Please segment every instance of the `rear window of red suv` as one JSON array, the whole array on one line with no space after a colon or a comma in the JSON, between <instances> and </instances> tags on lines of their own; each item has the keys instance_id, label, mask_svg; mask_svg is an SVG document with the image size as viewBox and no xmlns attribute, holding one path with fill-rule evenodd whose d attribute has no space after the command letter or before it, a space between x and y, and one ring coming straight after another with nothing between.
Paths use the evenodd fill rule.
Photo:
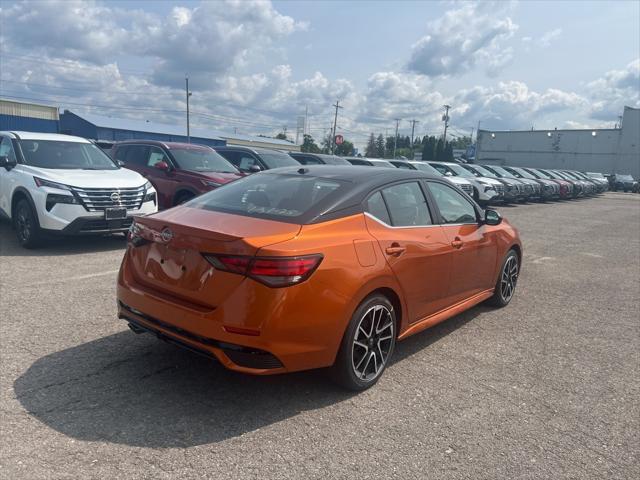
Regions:
<instances>
[{"instance_id":1,"label":"rear window of red suv","mask_svg":"<svg viewBox=\"0 0 640 480\"><path fill-rule=\"evenodd\" d=\"M299 223L304 223L303 219L313 209L336 198L346 189L350 182L308 176L285 174L256 174L233 182L205 194L187 203L189 207L275 220Z\"/></svg>"}]
</instances>

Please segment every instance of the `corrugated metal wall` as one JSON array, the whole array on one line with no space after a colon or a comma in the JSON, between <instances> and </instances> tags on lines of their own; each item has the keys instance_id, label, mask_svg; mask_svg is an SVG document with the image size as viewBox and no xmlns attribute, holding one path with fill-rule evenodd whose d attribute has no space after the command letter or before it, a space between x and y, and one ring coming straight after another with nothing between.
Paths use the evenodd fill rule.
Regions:
<instances>
[{"instance_id":1,"label":"corrugated metal wall","mask_svg":"<svg viewBox=\"0 0 640 480\"><path fill-rule=\"evenodd\" d=\"M16 117L23 117L54 121L59 121L58 108L56 107L18 102L8 100L0 99L0 115L4 115Z\"/></svg>"},{"instance_id":2,"label":"corrugated metal wall","mask_svg":"<svg viewBox=\"0 0 640 480\"><path fill-rule=\"evenodd\" d=\"M32 118L20 116L15 116L0 114L0 131L26 131L48 133L58 133L59 129L59 122L56 120L49 120L36 118Z\"/></svg>"}]
</instances>

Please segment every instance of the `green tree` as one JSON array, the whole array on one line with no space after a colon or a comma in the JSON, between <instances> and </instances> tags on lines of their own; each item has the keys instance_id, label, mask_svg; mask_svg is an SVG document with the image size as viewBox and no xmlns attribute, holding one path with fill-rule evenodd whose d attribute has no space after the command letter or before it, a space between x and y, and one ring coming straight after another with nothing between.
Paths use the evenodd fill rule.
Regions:
<instances>
[{"instance_id":1,"label":"green tree","mask_svg":"<svg viewBox=\"0 0 640 480\"><path fill-rule=\"evenodd\" d=\"M303 142L301 146L301 151L311 153L320 153L321 151L320 147L316 143L312 136L308 134L303 134Z\"/></svg>"},{"instance_id":2,"label":"green tree","mask_svg":"<svg viewBox=\"0 0 640 480\"><path fill-rule=\"evenodd\" d=\"M385 156L385 142L384 138L382 134L379 134L376 140L376 158L384 158Z\"/></svg>"},{"instance_id":3,"label":"green tree","mask_svg":"<svg viewBox=\"0 0 640 480\"><path fill-rule=\"evenodd\" d=\"M288 140L288 139L285 133L281 132L274 137L277 139L284 140Z\"/></svg>"},{"instance_id":4,"label":"green tree","mask_svg":"<svg viewBox=\"0 0 640 480\"><path fill-rule=\"evenodd\" d=\"M426 161L430 161L435 160L435 150L436 142L435 137L431 136L425 136L423 143L423 150L422 159Z\"/></svg>"},{"instance_id":5,"label":"green tree","mask_svg":"<svg viewBox=\"0 0 640 480\"><path fill-rule=\"evenodd\" d=\"M376 158L377 156L376 140L374 134L374 133L371 133L369 138L367 144L365 151L365 157Z\"/></svg>"},{"instance_id":6,"label":"green tree","mask_svg":"<svg viewBox=\"0 0 640 480\"><path fill-rule=\"evenodd\" d=\"M353 155L354 147L353 143L345 139L342 144L338 145L336 145L334 154L341 156L349 156Z\"/></svg>"},{"instance_id":7,"label":"green tree","mask_svg":"<svg viewBox=\"0 0 640 480\"><path fill-rule=\"evenodd\" d=\"M443 161L444 159L444 146L443 142L441 138L436 139L435 154L435 160L438 161Z\"/></svg>"},{"instance_id":8,"label":"green tree","mask_svg":"<svg viewBox=\"0 0 640 480\"><path fill-rule=\"evenodd\" d=\"M452 161L454 160L452 143L448 142L446 142L443 153L443 160L448 161Z\"/></svg>"}]
</instances>

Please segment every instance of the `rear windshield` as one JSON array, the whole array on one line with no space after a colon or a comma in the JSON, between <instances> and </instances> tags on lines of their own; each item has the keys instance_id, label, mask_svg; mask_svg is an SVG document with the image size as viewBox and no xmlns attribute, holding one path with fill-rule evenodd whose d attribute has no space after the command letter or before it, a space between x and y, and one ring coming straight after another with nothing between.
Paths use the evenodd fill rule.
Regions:
<instances>
[{"instance_id":1,"label":"rear windshield","mask_svg":"<svg viewBox=\"0 0 640 480\"><path fill-rule=\"evenodd\" d=\"M316 207L337 197L343 190L347 188L348 182L305 176L298 174L265 174L252 175L225 185L201 196L187 203L191 207L261 218L285 221L295 223Z\"/></svg>"},{"instance_id":2,"label":"rear windshield","mask_svg":"<svg viewBox=\"0 0 640 480\"><path fill-rule=\"evenodd\" d=\"M206 171L232 173L239 171L229 162L219 154L212 150L207 148L187 147L172 147L170 150L176 161L181 169L193 171Z\"/></svg>"},{"instance_id":3,"label":"rear windshield","mask_svg":"<svg viewBox=\"0 0 640 480\"><path fill-rule=\"evenodd\" d=\"M30 140L22 139L19 143L26 164L36 167L51 169L74 169L97 170L115 170L119 168L100 148L91 143L50 140Z\"/></svg>"},{"instance_id":4,"label":"rear windshield","mask_svg":"<svg viewBox=\"0 0 640 480\"><path fill-rule=\"evenodd\" d=\"M258 151L260 156L269 168L275 168L289 166L296 166L300 164L297 161L288 155L280 152L270 152Z\"/></svg>"}]
</instances>

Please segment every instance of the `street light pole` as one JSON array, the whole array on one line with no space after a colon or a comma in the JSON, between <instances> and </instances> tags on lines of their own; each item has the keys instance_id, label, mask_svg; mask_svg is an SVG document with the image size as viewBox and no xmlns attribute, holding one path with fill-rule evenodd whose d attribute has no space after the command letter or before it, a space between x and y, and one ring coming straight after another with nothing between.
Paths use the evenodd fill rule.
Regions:
<instances>
[{"instance_id":1,"label":"street light pole","mask_svg":"<svg viewBox=\"0 0 640 480\"><path fill-rule=\"evenodd\" d=\"M398 132L399 122L402 120L399 118L395 118L396 122L395 135L394 142L393 159L397 158L396 157L397 142L398 136Z\"/></svg>"},{"instance_id":2,"label":"street light pole","mask_svg":"<svg viewBox=\"0 0 640 480\"><path fill-rule=\"evenodd\" d=\"M445 113L442 118L445 123L444 129L443 142L447 143L446 142L446 138L448 126L449 118L448 112L451 107L448 105L444 105L445 111Z\"/></svg>"},{"instance_id":3,"label":"street light pole","mask_svg":"<svg viewBox=\"0 0 640 480\"><path fill-rule=\"evenodd\" d=\"M331 153L333 156L335 149L335 143L336 129L337 123L338 109L344 108L339 105L339 100L336 100L336 103L331 106L335 107L335 113L331 143Z\"/></svg>"},{"instance_id":4,"label":"street light pole","mask_svg":"<svg viewBox=\"0 0 640 480\"><path fill-rule=\"evenodd\" d=\"M187 125L187 143L190 143L190 115L189 98L192 94L193 93L189 91L189 78L187 77L185 78L186 86L186 103Z\"/></svg>"}]
</instances>

